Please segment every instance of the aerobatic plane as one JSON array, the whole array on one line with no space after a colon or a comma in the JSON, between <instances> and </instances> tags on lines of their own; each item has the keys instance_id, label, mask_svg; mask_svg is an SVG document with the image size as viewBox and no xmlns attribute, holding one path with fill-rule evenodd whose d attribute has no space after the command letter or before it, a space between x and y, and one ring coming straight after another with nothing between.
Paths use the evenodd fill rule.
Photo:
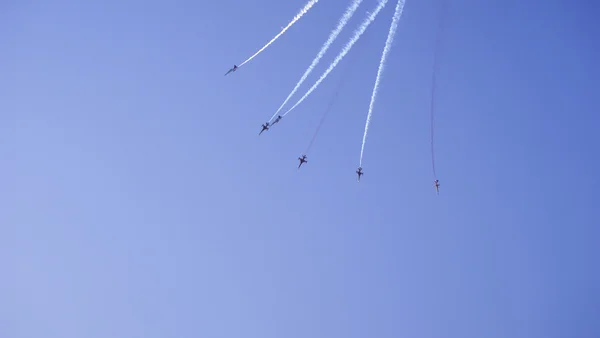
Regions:
<instances>
[{"instance_id":1,"label":"aerobatic plane","mask_svg":"<svg viewBox=\"0 0 600 338\"><path fill-rule=\"evenodd\" d=\"M437 193L439 196L439 187L440 185L439 180L436 179L434 182Z\"/></svg>"},{"instance_id":2,"label":"aerobatic plane","mask_svg":"<svg viewBox=\"0 0 600 338\"><path fill-rule=\"evenodd\" d=\"M225 75L225 76L232 72L234 72L238 69L237 65L234 65L233 68L228 71Z\"/></svg>"},{"instance_id":3,"label":"aerobatic plane","mask_svg":"<svg viewBox=\"0 0 600 338\"><path fill-rule=\"evenodd\" d=\"M273 122L271 125L272 126L277 123L283 118L281 117L283 116L279 115L278 116Z\"/></svg>"},{"instance_id":4,"label":"aerobatic plane","mask_svg":"<svg viewBox=\"0 0 600 338\"><path fill-rule=\"evenodd\" d=\"M299 169L303 163L307 163L306 157L308 156L306 155L301 155L303 156L298 158L298 159L300 162L298 168Z\"/></svg>"},{"instance_id":5,"label":"aerobatic plane","mask_svg":"<svg viewBox=\"0 0 600 338\"><path fill-rule=\"evenodd\" d=\"M263 134L261 133L264 132L264 131L269 129L269 122L266 122L266 123L262 125L262 129L260 133L259 134L259 135Z\"/></svg>"},{"instance_id":6,"label":"aerobatic plane","mask_svg":"<svg viewBox=\"0 0 600 338\"><path fill-rule=\"evenodd\" d=\"M363 174L362 169L363 168L359 167L356 172L358 175L358 182L360 182L360 178L364 173Z\"/></svg>"}]
</instances>

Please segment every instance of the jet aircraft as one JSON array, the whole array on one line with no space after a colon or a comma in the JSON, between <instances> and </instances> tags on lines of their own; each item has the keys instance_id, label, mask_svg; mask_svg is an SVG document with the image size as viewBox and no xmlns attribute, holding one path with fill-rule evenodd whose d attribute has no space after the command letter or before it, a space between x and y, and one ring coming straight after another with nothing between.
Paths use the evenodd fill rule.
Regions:
<instances>
[{"instance_id":1,"label":"jet aircraft","mask_svg":"<svg viewBox=\"0 0 600 338\"><path fill-rule=\"evenodd\" d=\"M306 155L301 155L303 156L298 158L298 159L300 162L298 168L299 170L300 168L303 163L307 163L306 157L308 156Z\"/></svg>"},{"instance_id":2,"label":"jet aircraft","mask_svg":"<svg viewBox=\"0 0 600 338\"><path fill-rule=\"evenodd\" d=\"M360 182L360 178L364 173L363 174L362 169L363 168L359 167L356 172L358 175L358 182Z\"/></svg>"},{"instance_id":3,"label":"jet aircraft","mask_svg":"<svg viewBox=\"0 0 600 338\"><path fill-rule=\"evenodd\" d=\"M262 129L259 134L260 136L264 131L269 129L269 122L266 122L266 123L262 125Z\"/></svg>"},{"instance_id":4,"label":"jet aircraft","mask_svg":"<svg viewBox=\"0 0 600 338\"><path fill-rule=\"evenodd\" d=\"M232 72L235 72L238 68L238 66L236 65L234 65L233 68L228 71L225 75L225 76Z\"/></svg>"},{"instance_id":5,"label":"jet aircraft","mask_svg":"<svg viewBox=\"0 0 600 338\"><path fill-rule=\"evenodd\" d=\"M277 123L283 118L281 117L283 116L279 115L278 116L273 122L271 125L272 126Z\"/></svg>"}]
</instances>

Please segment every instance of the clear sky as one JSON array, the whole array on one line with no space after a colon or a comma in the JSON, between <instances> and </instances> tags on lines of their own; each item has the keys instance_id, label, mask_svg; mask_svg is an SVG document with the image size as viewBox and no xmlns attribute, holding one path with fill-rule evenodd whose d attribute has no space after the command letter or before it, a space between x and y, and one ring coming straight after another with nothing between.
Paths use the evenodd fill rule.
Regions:
<instances>
[{"instance_id":1,"label":"clear sky","mask_svg":"<svg viewBox=\"0 0 600 338\"><path fill-rule=\"evenodd\" d=\"M597 105L600 51L597 1L450 0L440 54L436 131L437 174L442 186L438 197L434 192L429 146L430 75L440 0L407 0L373 114L360 183L355 182L363 130L371 92L395 4L392 0L350 53L307 100L273 128L259 137L260 126L274 113L314 57L350 1L322 0L279 40L235 73L222 76L234 64L239 64L275 35L305 3L301 0L140 1L10 0L0 3L0 87L1 206L0 336L8 338L204 337L209 338L467 338L600 338L599 199L600 137ZM300 97L325 69L377 1L365 0L348 26L290 104ZM308 157L310 162L297 171L297 157L305 150L321 116L339 87L339 95Z\"/></svg>"}]
</instances>

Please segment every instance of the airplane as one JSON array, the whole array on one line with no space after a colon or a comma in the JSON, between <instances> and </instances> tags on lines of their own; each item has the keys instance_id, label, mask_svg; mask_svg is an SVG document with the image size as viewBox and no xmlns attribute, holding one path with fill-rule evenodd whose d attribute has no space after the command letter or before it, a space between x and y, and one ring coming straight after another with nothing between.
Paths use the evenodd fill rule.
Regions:
<instances>
[{"instance_id":1,"label":"airplane","mask_svg":"<svg viewBox=\"0 0 600 338\"><path fill-rule=\"evenodd\" d=\"M298 158L299 162L300 160L300 165L299 163L298 169L300 168L303 163L307 163L306 157L308 156L306 155L301 155L303 156Z\"/></svg>"},{"instance_id":2,"label":"airplane","mask_svg":"<svg viewBox=\"0 0 600 338\"><path fill-rule=\"evenodd\" d=\"M238 68L237 64L236 66L235 64L234 67L228 71L225 75L225 76L232 72L235 72Z\"/></svg>"},{"instance_id":3,"label":"airplane","mask_svg":"<svg viewBox=\"0 0 600 338\"><path fill-rule=\"evenodd\" d=\"M269 129L269 122L266 122L266 123L262 125L262 129L260 133L259 134L259 135L263 134L261 133L264 132L264 131Z\"/></svg>"},{"instance_id":4,"label":"airplane","mask_svg":"<svg viewBox=\"0 0 600 338\"><path fill-rule=\"evenodd\" d=\"M363 174L362 169L360 166L356 172L358 175L358 182L360 182L360 178L364 173Z\"/></svg>"},{"instance_id":5,"label":"airplane","mask_svg":"<svg viewBox=\"0 0 600 338\"><path fill-rule=\"evenodd\" d=\"M273 122L271 125L272 126L277 123L283 118L281 117L283 116L279 115L278 116Z\"/></svg>"},{"instance_id":6,"label":"airplane","mask_svg":"<svg viewBox=\"0 0 600 338\"><path fill-rule=\"evenodd\" d=\"M439 180L436 179L434 182L436 189L438 196L439 194L439 189L440 183L439 185Z\"/></svg>"}]
</instances>

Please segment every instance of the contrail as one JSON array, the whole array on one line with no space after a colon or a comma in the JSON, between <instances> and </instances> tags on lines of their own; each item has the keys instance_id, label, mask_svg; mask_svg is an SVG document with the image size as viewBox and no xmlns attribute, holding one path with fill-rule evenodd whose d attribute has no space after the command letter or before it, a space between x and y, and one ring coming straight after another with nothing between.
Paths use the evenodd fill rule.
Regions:
<instances>
[{"instance_id":1,"label":"contrail","mask_svg":"<svg viewBox=\"0 0 600 338\"><path fill-rule=\"evenodd\" d=\"M432 80L430 108L430 136L431 154L432 168L434 179L437 180L436 168L435 164L434 131L435 121L436 101L437 75L439 66L438 63L438 55L442 46L441 44L443 36L442 35L444 31L443 26L445 20L446 2L442 0L439 16L439 21L436 36L432 69Z\"/></svg>"},{"instance_id":2,"label":"contrail","mask_svg":"<svg viewBox=\"0 0 600 338\"><path fill-rule=\"evenodd\" d=\"M338 97L340 92L343 85L346 81L347 77L353 72L349 71L354 68L354 63L359 59L355 55L355 58L350 60L350 63L347 64L347 71L344 72L340 78L334 93L334 95L330 101L318 125L308 146L303 154L307 155L311 149L314 142L327 116L332 109Z\"/></svg>"},{"instance_id":3,"label":"contrail","mask_svg":"<svg viewBox=\"0 0 600 338\"><path fill-rule=\"evenodd\" d=\"M384 8L388 0L380 0L380 1L374 12L370 14L367 18L355 32L354 36L350 40L328 68L318 80L298 102L283 115L284 116L286 115L296 107L311 94L336 66L350 50L354 44L358 41L361 36L376 17L380 11Z\"/></svg>"},{"instance_id":4,"label":"contrail","mask_svg":"<svg viewBox=\"0 0 600 338\"><path fill-rule=\"evenodd\" d=\"M339 20L337 26L330 34L327 40L323 45L315 58L300 79L291 92L272 117L269 122L280 112L283 107L295 93L308 76L313 70L320 60L325 54L329 48L336 39L356 11L363 0L353 0L352 4L349 6L343 15Z\"/></svg>"},{"instance_id":5,"label":"contrail","mask_svg":"<svg viewBox=\"0 0 600 338\"><path fill-rule=\"evenodd\" d=\"M363 138L361 149L360 158L360 163L359 167L362 167L362 162L365 144L374 104L380 82L381 76L382 75L387 57L391 49L397 28L399 20L402 14L405 0L398 0L393 18L383 52L382 53L381 59L378 70L375 83L372 94L367 117Z\"/></svg>"},{"instance_id":6,"label":"contrail","mask_svg":"<svg viewBox=\"0 0 600 338\"><path fill-rule=\"evenodd\" d=\"M238 68L242 66L254 58L275 41L282 35L297 21L315 4L320 0L310 0L290 22L287 26L282 29L280 33L279 33L265 45L253 55L251 56L239 65Z\"/></svg>"}]
</instances>

